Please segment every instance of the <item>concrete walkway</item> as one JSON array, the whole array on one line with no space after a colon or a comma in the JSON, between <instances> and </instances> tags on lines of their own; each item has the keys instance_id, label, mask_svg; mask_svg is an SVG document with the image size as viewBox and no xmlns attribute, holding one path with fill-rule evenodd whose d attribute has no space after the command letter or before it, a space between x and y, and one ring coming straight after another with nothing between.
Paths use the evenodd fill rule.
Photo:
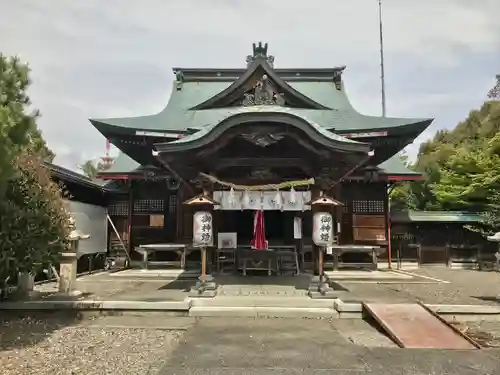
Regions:
<instances>
[{"instance_id":1,"label":"concrete walkway","mask_svg":"<svg viewBox=\"0 0 500 375\"><path fill-rule=\"evenodd\" d=\"M408 350L389 347L384 348L364 347L357 345L347 338L343 328L324 320L292 319L269 319L203 318L185 334L180 344L166 362L160 371L161 375L204 374L246 374L255 375L288 374L334 374L413 375L434 374L447 375L498 374L500 367L500 351L494 350L470 351Z\"/></svg>"}]
</instances>

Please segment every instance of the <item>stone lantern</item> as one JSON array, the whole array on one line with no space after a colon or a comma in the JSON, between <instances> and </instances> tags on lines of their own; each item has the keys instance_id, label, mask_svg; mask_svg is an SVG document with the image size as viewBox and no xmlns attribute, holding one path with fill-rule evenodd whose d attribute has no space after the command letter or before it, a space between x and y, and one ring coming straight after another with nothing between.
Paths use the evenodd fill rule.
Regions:
<instances>
[{"instance_id":1,"label":"stone lantern","mask_svg":"<svg viewBox=\"0 0 500 375\"><path fill-rule=\"evenodd\" d=\"M80 241L90 238L90 235L84 234L76 228L74 217L70 216L69 222L71 231L68 237L69 245L68 249L61 254L59 278L59 293L68 296L78 296L82 293L74 289L76 281L76 277L78 253L78 249Z\"/></svg>"}]
</instances>

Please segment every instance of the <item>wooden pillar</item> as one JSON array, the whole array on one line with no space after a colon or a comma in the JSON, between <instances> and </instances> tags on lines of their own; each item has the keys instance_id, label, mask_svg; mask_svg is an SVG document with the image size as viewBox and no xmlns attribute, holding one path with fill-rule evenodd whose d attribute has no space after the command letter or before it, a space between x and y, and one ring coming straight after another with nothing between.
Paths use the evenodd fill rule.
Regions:
<instances>
[{"instance_id":1,"label":"wooden pillar","mask_svg":"<svg viewBox=\"0 0 500 375\"><path fill-rule=\"evenodd\" d=\"M388 268L391 269L392 267L392 256L391 233L391 228L390 207L389 194L390 184L385 185L385 192L384 201L385 205L386 233L387 246L388 262Z\"/></svg>"},{"instance_id":2,"label":"wooden pillar","mask_svg":"<svg viewBox=\"0 0 500 375\"><path fill-rule=\"evenodd\" d=\"M337 206L335 209L335 217L337 224L337 228L336 228L338 243L339 245L341 242L341 240L343 228L343 217L344 211L343 206ZM339 201L343 203L342 190L342 182L335 187L334 198Z\"/></svg>"},{"instance_id":3,"label":"wooden pillar","mask_svg":"<svg viewBox=\"0 0 500 375\"><path fill-rule=\"evenodd\" d=\"M182 203L185 195L184 192L185 187L184 184L180 184L180 185L177 191L177 198L176 221L176 242L181 243L183 243L183 208L184 210L183 205Z\"/></svg>"},{"instance_id":4,"label":"wooden pillar","mask_svg":"<svg viewBox=\"0 0 500 375\"><path fill-rule=\"evenodd\" d=\"M327 247L332 245L333 237L335 231L334 224L335 226L334 214L335 208L339 203L334 199L325 195L320 191L317 199L311 201L311 206L313 213L313 241L316 245L317 251L317 276L313 277L309 286L309 295L313 298L326 298L336 296L336 292L331 288L328 282L324 277L324 251L326 251ZM322 220L326 218L328 220Z\"/></svg>"},{"instance_id":5,"label":"wooden pillar","mask_svg":"<svg viewBox=\"0 0 500 375\"><path fill-rule=\"evenodd\" d=\"M318 263L320 249L318 246L313 243L312 244L312 252L313 270L314 270L313 274L319 276L319 261ZM319 187L314 185L311 189L311 201L314 201L319 198L322 193ZM313 216L314 215L314 211L312 206L311 211ZM312 220L312 215L311 217Z\"/></svg>"},{"instance_id":6,"label":"wooden pillar","mask_svg":"<svg viewBox=\"0 0 500 375\"><path fill-rule=\"evenodd\" d=\"M133 197L133 185L132 180L128 180L129 195L128 200L128 236L127 243L128 253L132 255L132 230L133 210L134 206Z\"/></svg>"},{"instance_id":7,"label":"wooden pillar","mask_svg":"<svg viewBox=\"0 0 500 375\"><path fill-rule=\"evenodd\" d=\"M205 194L201 194L188 200L183 203L189 210L189 213L193 221L196 220L196 223L193 222L192 226L195 226L198 231L197 233L193 233L193 238L196 242L195 246L199 246L201 253L201 274L197 283L191 290L190 297L196 297L200 296L207 297L213 297L216 295L217 287L212 276L207 273L207 247L212 247L208 238L203 239L203 237L211 231L212 241L215 242L215 238L214 234L215 230L214 226L213 209L214 205L219 203L213 201L212 197ZM195 215L196 211L200 213L199 215ZM207 191L204 191L204 193L211 194ZM201 235L201 239L196 236ZM208 227L204 224L211 225ZM210 214L206 215L208 211ZM210 216L211 220L207 217Z\"/></svg>"}]
</instances>

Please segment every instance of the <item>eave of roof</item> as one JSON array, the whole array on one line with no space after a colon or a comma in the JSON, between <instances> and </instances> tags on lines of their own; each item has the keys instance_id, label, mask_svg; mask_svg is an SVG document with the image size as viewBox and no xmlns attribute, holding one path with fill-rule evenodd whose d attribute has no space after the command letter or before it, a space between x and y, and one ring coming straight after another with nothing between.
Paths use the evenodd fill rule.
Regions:
<instances>
[{"instance_id":1,"label":"eave of roof","mask_svg":"<svg viewBox=\"0 0 500 375\"><path fill-rule=\"evenodd\" d=\"M391 211L391 221L394 223L428 222L458 223L478 223L484 220L483 219L480 213L471 213L456 211L411 211Z\"/></svg>"},{"instance_id":2,"label":"eave of roof","mask_svg":"<svg viewBox=\"0 0 500 375\"><path fill-rule=\"evenodd\" d=\"M212 142L224 132L230 128L246 123L261 122L269 122L286 123L300 129L317 142L327 147L338 149L339 151L368 153L371 149L370 145L345 138L328 131L314 122L305 117L298 115L289 108L277 106L255 106L251 107L234 107L233 115L229 116L224 120L212 127L206 127L198 132L178 140L166 143L158 143L154 145L157 152L170 152L185 151L199 147Z\"/></svg>"},{"instance_id":3,"label":"eave of roof","mask_svg":"<svg viewBox=\"0 0 500 375\"><path fill-rule=\"evenodd\" d=\"M235 81L245 74L248 68L231 68L227 69L211 68L187 68L177 67L173 69L174 73L182 72L183 78L183 82L204 82ZM331 81L335 78L338 78L347 66L340 66L331 68L273 68L274 73L281 79L285 81L303 81L307 80L320 81Z\"/></svg>"},{"instance_id":4,"label":"eave of roof","mask_svg":"<svg viewBox=\"0 0 500 375\"><path fill-rule=\"evenodd\" d=\"M100 191L109 193L118 191L117 189L108 187L106 182L99 181L93 180L83 175L60 166L48 162L44 162L44 166L50 170L52 176L61 180L72 183L92 189Z\"/></svg>"}]
</instances>

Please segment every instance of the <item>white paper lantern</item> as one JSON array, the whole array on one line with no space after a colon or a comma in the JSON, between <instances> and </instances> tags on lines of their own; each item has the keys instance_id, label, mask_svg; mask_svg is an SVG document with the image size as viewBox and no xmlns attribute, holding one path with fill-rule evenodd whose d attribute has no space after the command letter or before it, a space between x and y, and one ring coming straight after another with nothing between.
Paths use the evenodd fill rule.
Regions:
<instances>
[{"instance_id":1,"label":"white paper lantern","mask_svg":"<svg viewBox=\"0 0 500 375\"><path fill-rule=\"evenodd\" d=\"M313 217L313 232L312 236L313 238L313 242L318 246L322 247L331 246L333 243L333 218L331 214L326 212L316 212Z\"/></svg>"},{"instance_id":2,"label":"white paper lantern","mask_svg":"<svg viewBox=\"0 0 500 375\"><path fill-rule=\"evenodd\" d=\"M213 225L212 216L211 212L207 211L199 211L194 213L193 218L193 246L202 247L213 246Z\"/></svg>"}]
</instances>

